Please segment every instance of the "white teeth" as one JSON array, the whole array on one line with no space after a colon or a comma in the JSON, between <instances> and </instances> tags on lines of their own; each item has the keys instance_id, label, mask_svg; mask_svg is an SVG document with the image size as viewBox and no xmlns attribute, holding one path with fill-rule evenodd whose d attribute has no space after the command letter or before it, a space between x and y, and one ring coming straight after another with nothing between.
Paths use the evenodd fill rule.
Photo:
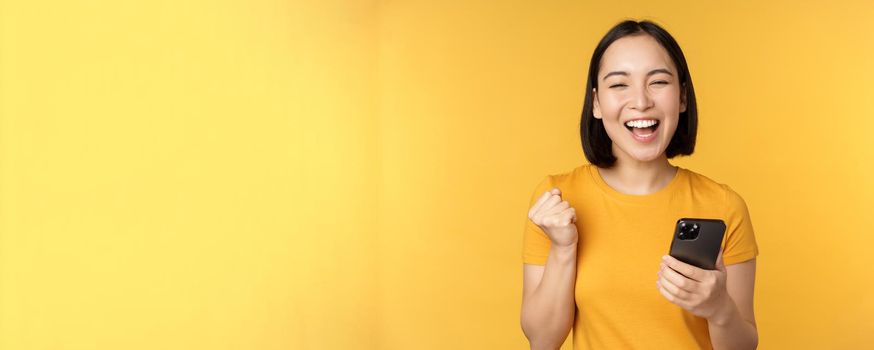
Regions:
<instances>
[{"instance_id":1,"label":"white teeth","mask_svg":"<svg viewBox=\"0 0 874 350\"><path fill-rule=\"evenodd\" d=\"M656 120L633 120L625 123L626 126L637 128L645 128L650 127L658 123L657 122Z\"/></svg>"}]
</instances>

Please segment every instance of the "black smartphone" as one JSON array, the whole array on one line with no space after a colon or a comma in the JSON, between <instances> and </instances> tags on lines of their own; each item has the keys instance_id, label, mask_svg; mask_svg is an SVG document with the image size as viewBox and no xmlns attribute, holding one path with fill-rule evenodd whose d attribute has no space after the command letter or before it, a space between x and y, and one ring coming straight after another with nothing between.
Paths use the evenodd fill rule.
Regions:
<instances>
[{"instance_id":1,"label":"black smartphone","mask_svg":"<svg viewBox=\"0 0 874 350\"><path fill-rule=\"evenodd\" d=\"M726 228L725 224L722 220L714 219L686 218L681 218L676 223L672 242L669 250L669 254L676 259L703 269L712 270L716 269L716 263Z\"/></svg>"}]
</instances>

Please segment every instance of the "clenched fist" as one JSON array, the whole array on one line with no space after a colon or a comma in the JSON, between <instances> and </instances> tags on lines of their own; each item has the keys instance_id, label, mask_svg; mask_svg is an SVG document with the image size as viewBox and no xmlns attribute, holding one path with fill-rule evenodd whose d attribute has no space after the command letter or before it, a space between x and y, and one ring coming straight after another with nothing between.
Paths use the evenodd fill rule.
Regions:
<instances>
[{"instance_id":1,"label":"clenched fist","mask_svg":"<svg viewBox=\"0 0 874 350\"><path fill-rule=\"evenodd\" d=\"M568 202L561 199L561 191L557 188L553 188L542 195L530 209L528 215L529 219L542 229L548 236L553 246L570 246L578 243L578 235L575 223L576 221L575 209L570 206Z\"/></svg>"}]
</instances>

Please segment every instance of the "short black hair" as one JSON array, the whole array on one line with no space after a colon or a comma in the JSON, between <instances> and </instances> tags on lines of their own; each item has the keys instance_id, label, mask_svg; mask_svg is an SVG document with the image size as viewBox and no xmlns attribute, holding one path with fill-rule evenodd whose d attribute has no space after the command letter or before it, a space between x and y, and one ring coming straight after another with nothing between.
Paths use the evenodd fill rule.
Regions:
<instances>
[{"instance_id":1,"label":"short black hair","mask_svg":"<svg viewBox=\"0 0 874 350\"><path fill-rule=\"evenodd\" d=\"M658 25L648 20L637 21L631 20L626 20L619 23L609 30L598 44L593 53L590 63L580 126L580 137L585 156L592 164L604 168L612 167L617 162L612 150L612 142L605 130L602 120L594 117L593 112L593 89L597 89L600 64L603 54L613 42L623 37L644 34L651 36L667 51L678 71L678 78L681 85L681 94L685 94L686 110L680 114L677 128L665 152L668 159L680 155L691 155L694 151L697 132L697 111L694 90L689 70L683 53L675 39L664 29Z\"/></svg>"}]
</instances>

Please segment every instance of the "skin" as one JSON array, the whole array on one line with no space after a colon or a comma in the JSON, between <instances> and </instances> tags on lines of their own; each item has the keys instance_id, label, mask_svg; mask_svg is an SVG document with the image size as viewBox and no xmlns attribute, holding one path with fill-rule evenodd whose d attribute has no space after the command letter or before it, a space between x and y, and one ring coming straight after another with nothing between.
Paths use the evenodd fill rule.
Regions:
<instances>
[{"instance_id":1,"label":"skin","mask_svg":"<svg viewBox=\"0 0 874 350\"><path fill-rule=\"evenodd\" d=\"M593 113L596 118L601 119L612 142L612 151L618 162L609 169L598 168L603 179L612 187L623 193L642 195L652 193L663 187L672 180L677 170L668 163L665 151L677 127L680 113L687 109L678 79L677 70L667 52L651 37L643 35L620 38L610 45L602 57L598 80L598 88L594 88ZM645 144L635 140L625 125L627 121L642 117L659 120L656 139Z\"/></svg>"},{"instance_id":2,"label":"skin","mask_svg":"<svg viewBox=\"0 0 874 350\"><path fill-rule=\"evenodd\" d=\"M649 35L633 35L616 40L604 53L600 65L597 88L594 89L593 112L596 118L601 119L613 144L612 150L618 161L612 168L598 170L606 183L618 191L629 194L643 195L656 192L668 184L675 176L677 169L668 162L665 151L677 127L680 113L686 110L685 94L674 64L666 50ZM656 274L655 290L670 302L696 315L707 319L712 343L714 349L754 349L759 344L753 309L753 297L756 259L725 266L720 252L716 270L704 270L677 260L669 256L663 256ZM570 232L563 224L570 221L569 207L551 208L562 202L557 188L545 193L529 213L529 217L538 215L538 221L551 224L542 226L551 239L564 238L553 245L576 249L576 231ZM651 142L643 143L634 139L623 123L641 116L659 120L656 139ZM541 285L545 266L523 264L523 299L541 289L549 289Z\"/></svg>"},{"instance_id":3,"label":"skin","mask_svg":"<svg viewBox=\"0 0 874 350\"><path fill-rule=\"evenodd\" d=\"M574 286L576 270L576 256L578 235L575 224L576 220L575 209L562 199L560 189L554 188L543 193L529 211L528 216L530 220L543 229L552 243L547 261L545 266L524 264L523 297L521 313L521 324L523 332L529 341L531 349L556 349L560 347L572 327L575 315Z\"/></svg>"}]
</instances>

